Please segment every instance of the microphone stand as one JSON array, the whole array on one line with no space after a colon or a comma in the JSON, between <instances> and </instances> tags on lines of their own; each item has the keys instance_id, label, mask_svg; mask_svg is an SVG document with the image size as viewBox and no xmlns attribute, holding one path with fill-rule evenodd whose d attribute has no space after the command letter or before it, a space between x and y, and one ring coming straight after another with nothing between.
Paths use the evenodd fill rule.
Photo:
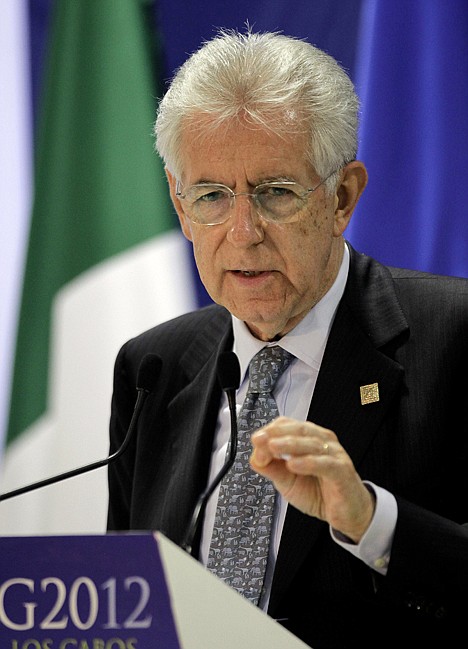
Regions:
<instances>
[{"instance_id":1,"label":"microphone stand","mask_svg":"<svg viewBox=\"0 0 468 649\"><path fill-rule=\"evenodd\" d=\"M190 525L181 547L190 554L192 554L192 547L194 538L197 531L199 522L203 515L208 501L213 492L234 463L237 452L238 433L237 429L236 392L239 386L240 380L240 371L237 356L232 352L226 352L220 356L218 368L218 376L223 389L227 397L230 411L230 445L228 457L213 481L202 493L199 498L194 509ZM222 373L226 370L226 377Z\"/></svg>"},{"instance_id":2,"label":"microphone stand","mask_svg":"<svg viewBox=\"0 0 468 649\"><path fill-rule=\"evenodd\" d=\"M144 387L137 387L138 394L131 420L124 440L120 447L112 454L106 458L94 462L74 469L10 491L0 495L0 502L8 499L55 483L90 471L107 465L113 462L121 456L127 448L136 426L142 409L147 397L154 390L154 376L159 374L162 362L158 356L153 354L149 354L143 358L139 371L138 380L138 384ZM148 385L148 381L152 381L153 385Z\"/></svg>"}]
</instances>

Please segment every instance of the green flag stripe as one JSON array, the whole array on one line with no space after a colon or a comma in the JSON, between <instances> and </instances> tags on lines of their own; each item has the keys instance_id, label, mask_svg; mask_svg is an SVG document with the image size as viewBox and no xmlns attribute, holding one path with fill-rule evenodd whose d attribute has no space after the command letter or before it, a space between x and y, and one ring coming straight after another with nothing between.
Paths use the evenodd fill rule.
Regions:
<instances>
[{"instance_id":1,"label":"green flag stripe","mask_svg":"<svg viewBox=\"0 0 468 649\"><path fill-rule=\"evenodd\" d=\"M153 149L152 130L157 92L155 80L153 36L148 8L143 0L57 0L55 7L35 159L35 189L32 220L18 331L8 434L10 442L46 410L50 336L51 306L57 291L76 276L103 260L164 231L175 225L162 164Z\"/></svg>"}]
</instances>

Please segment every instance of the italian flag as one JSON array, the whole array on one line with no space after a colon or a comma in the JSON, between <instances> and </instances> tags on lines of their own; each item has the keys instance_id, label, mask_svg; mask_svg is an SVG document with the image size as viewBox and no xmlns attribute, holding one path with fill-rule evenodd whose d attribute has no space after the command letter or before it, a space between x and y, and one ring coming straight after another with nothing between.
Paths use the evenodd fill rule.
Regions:
<instances>
[{"instance_id":1,"label":"italian flag","mask_svg":"<svg viewBox=\"0 0 468 649\"><path fill-rule=\"evenodd\" d=\"M54 9L35 146L33 206L16 341L7 441L1 468L1 494L108 456L108 429L114 360L120 346L129 338L162 321L195 308L190 252L178 229L169 198L163 166L154 150L152 131L158 94L156 60L157 51L150 3L140 0L57 0ZM22 534L100 533L105 531L107 502L107 471L102 468L0 503L0 534Z\"/></svg>"}]
</instances>

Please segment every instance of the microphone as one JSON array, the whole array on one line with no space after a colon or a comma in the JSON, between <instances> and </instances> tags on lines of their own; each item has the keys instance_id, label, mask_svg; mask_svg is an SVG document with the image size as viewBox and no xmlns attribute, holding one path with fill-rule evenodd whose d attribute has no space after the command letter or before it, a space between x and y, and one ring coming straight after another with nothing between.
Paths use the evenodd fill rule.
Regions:
<instances>
[{"instance_id":1,"label":"microphone","mask_svg":"<svg viewBox=\"0 0 468 649\"><path fill-rule=\"evenodd\" d=\"M116 460L124 453L128 446L135 429L144 404L149 394L153 391L162 366L162 360L157 354L147 354L140 363L137 379L137 390L138 394L130 423L126 435L122 444L114 453L103 459L66 472L22 487L0 495L0 502L8 499L34 490L93 470L108 465Z\"/></svg>"},{"instance_id":2,"label":"microphone","mask_svg":"<svg viewBox=\"0 0 468 649\"><path fill-rule=\"evenodd\" d=\"M217 370L218 380L227 397L230 411L230 425L231 429L229 454L223 465L211 484L203 491L198 500L192 516L191 522L184 540L181 547L190 554L192 554L192 546L194 538L198 528L199 522L209 499L212 493L232 466L236 457L238 436L237 425L237 417L235 396L240 383L240 368L238 359L235 353L231 351L221 353L218 359Z\"/></svg>"}]
</instances>

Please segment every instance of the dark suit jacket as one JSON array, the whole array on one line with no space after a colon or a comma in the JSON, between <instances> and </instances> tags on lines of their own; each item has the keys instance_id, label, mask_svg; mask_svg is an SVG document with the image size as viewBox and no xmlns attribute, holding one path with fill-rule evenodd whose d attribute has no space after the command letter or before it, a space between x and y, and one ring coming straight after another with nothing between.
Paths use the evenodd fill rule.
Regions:
<instances>
[{"instance_id":1,"label":"dark suit jacket","mask_svg":"<svg viewBox=\"0 0 468 649\"><path fill-rule=\"evenodd\" d=\"M280 546L268 613L314 648L453 647L449 636L468 625L468 527L468 516L468 281L381 266L375 260L351 250L351 266L345 292L337 310L307 418L336 432L361 476L391 491L397 498L399 511L390 564L384 578L331 541L328 526L289 507ZM124 344L116 360L111 421L111 450L115 450L122 441L134 407L136 377L141 360L147 353L156 353L164 360L157 386L145 405L136 435L125 455L109 469L109 530L159 530L178 544L182 542L198 496L206 486L213 435L221 393L216 378L216 361L219 353L233 344L230 314L215 304L158 326ZM380 401L361 406L360 386L378 382Z\"/></svg>"}]
</instances>

